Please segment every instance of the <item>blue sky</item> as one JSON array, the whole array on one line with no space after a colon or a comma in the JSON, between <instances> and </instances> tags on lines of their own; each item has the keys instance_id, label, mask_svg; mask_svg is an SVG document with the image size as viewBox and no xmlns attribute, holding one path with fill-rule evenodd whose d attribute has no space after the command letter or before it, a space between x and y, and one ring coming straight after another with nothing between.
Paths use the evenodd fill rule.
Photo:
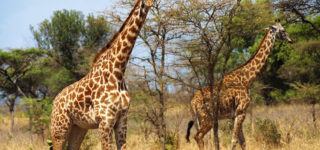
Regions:
<instances>
[{"instance_id":1,"label":"blue sky","mask_svg":"<svg viewBox=\"0 0 320 150\"><path fill-rule=\"evenodd\" d=\"M111 6L115 4L116 0L1 0L0 9L0 49L17 48L26 48L35 46L35 42L30 31L29 26L31 25L35 26L47 18L50 18L55 10L72 9L81 11L85 14L93 13L97 15L97 11L101 11L111 7Z\"/></svg>"}]
</instances>

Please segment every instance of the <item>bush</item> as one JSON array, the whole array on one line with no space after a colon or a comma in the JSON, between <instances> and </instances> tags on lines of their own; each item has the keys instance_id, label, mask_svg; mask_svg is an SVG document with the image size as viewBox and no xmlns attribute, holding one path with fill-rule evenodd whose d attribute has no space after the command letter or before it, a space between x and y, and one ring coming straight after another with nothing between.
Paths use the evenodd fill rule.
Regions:
<instances>
[{"instance_id":1,"label":"bush","mask_svg":"<svg viewBox=\"0 0 320 150\"><path fill-rule=\"evenodd\" d=\"M166 150L174 150L179 149L179 137L176 137L180 135L175 135L173 132L169 131L165 134L167 134L166 137Z\"/></svg>"},{"instance_id":2,"label":"bush","mask_svg":"<svg viewBox=\"0 0 320 150\"><path fill-rule=\"evenodd\" d=\"M254 133L254 137L258 142L262 142L267 145L270 146L278 146L280 145L281 135L278 130L277 127L273 121L269 119L257 119L255 122L255 128L256 126Z\"/></svg>"},{"instance_id":3,"label":"bush","mask_svg":"<svg viewBox=\"0 0 320 150\"><path fill-rule=\"evenodd\" d=\"M44 138L45 130L49 128L50 120L50 115L52 107L52 100L48 99L27 98L23 98L23 101L26 106L27 106L26 113L31 120L30 124L28 125L32 128L28 129L35 133L42 136L44 142Z\"/></svg>"}]
</instances>

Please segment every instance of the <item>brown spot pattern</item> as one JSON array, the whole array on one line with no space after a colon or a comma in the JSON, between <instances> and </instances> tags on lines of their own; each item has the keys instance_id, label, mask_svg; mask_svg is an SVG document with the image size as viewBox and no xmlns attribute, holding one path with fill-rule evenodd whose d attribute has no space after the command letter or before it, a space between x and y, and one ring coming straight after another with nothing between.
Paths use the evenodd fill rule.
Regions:
<instances>
[{"instance_id":1,"label":"brown spot pattern","mask_svg":"<svg viewBox=\"0 0 320 150\"><path fill-rule=\"evenodd\" d=\"M112 149L110 135L113 126L117 122L117 127L115 128L117 143L120 147L125 148L126 123L126 113L117 114L122 110L121 102L129 105L128 101L125 97L119 98L119 91L115 90L123 84L118 79L122 80L128 59L135 41L136 37L132 36L130 32L138 33L140 29L134 28L137 26L141 27L145 17L140 18L139 12L146 12L149 8L142 11L140 7L142 0L138 0L138 1L128 18L120 29L107 44L108 45L102 47L100 51L93 60L92 68L88 74L79 81L74 83L66 88L59 94L54 102L51 125L51 130L54 148L63 147L70 132L71 126L78 125L82 128L100 128L102 143L103 148ZM71 134L69 139L81 139L84 134L83 131L77 131L77 134ZM69 144L73 146L77 145L81 145L80 141L73 140L73 142ZM131 30L130 26L135 26ZM117 59L121 60L118 63ZM119 69L114 69L115 66ZM110 93L111 90L115 93ZM75 135L79 137L72 137ZM125 42L121 42L122 39ZM118 90L124 90L124 88Z\"/></svg>"},{"instance_id":2,"label":"brown spot pattern","mask_svg":"<svg viewBox=\"0 0 320 150\"><path fill-rule=\"evenodd\" d=\"M250 89L251 84L254 80L256 76L260 71L269 55L272 43L270 42L273 37L267 35L271 34L269 30L261 42L258 50L254 56L247 63L240 67L232 71L228 74L224 76L223 80L223 86L220 93L221 96L219 113L218 115L219 119L231 118L235 117L234 129L232 139L232 149L234 149L236 144L239 141L242 149L245 149L245 141L244 136L242 130L242 124L244 120L246 114L245 113L250 101L249 96L248 89ZM201 150L204 149L203 137L212 127L212 119L213 109L212 102L209 102L210 98L210 91L208 86L201 91L197 91L190 103L193 113L198 120L200 124L200 128L198 132L195 136L198 145ZM217 94L217 83L214 87L214 91L213 95L216 96ZM230 82L232 86L229 86ZM215 82L219 83L219 81Z\"/></svg>"}]
</instances>

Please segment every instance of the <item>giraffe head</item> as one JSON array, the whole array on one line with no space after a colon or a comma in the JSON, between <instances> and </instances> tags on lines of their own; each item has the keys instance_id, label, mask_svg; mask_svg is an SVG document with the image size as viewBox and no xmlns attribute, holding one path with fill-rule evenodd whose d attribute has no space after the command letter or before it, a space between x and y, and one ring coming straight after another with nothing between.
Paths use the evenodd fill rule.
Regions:
<instances>
[{"instance_id":1,"label":"giraffe head","mask_svg":"<svg viewBox=\"0 0 320 150\"><path fill-rule=\"evenodd\" d=\"M146 14L147 10L149 10L152 5L153 5L153 1L151 0L142 0L141 7L142 8L144 9L141 9L142 13L142 14Z\"/></svg>"},{"instance_id":2,"label":"giraffe head","mask_svg":"<svg viewBox=\"0 0 320 150\"><path fill-rule=\"evenodd\" d=\"M151 7L153 4L152 0L143 0L143 5L144 3L147 7Z\"/></svg>"},{"instance_id":3,"label":"giraffe head","mask_svg":"<svg viewBox=\"0 0 320 150\"><path fill-rule=\"evenodd\" d=\"M280 23L278 19L275 24L270 27L271 30L275 32L277 37L290 43L292 43L292 41L288 34L281 24Z\"/></svg>"}]
</instances>

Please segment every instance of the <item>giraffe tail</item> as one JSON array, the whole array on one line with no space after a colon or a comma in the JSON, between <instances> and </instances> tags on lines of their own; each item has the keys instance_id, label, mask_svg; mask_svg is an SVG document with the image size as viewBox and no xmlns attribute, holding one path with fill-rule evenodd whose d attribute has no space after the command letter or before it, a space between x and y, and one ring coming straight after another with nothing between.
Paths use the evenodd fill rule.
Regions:
<instances>
[{"instance_id":1,"label":"giraffe tail","mask_svg":"<svg viewBox=\"0 0 320 150\"><path fill-rule=\"evenodd\" d=\"M187 131L186 138L187 142L190 142L189 136L190 138L190 132L192 127L194 123L194 122L192 119L190 122L189 120Z\"/></svg>"}]
</instances>

